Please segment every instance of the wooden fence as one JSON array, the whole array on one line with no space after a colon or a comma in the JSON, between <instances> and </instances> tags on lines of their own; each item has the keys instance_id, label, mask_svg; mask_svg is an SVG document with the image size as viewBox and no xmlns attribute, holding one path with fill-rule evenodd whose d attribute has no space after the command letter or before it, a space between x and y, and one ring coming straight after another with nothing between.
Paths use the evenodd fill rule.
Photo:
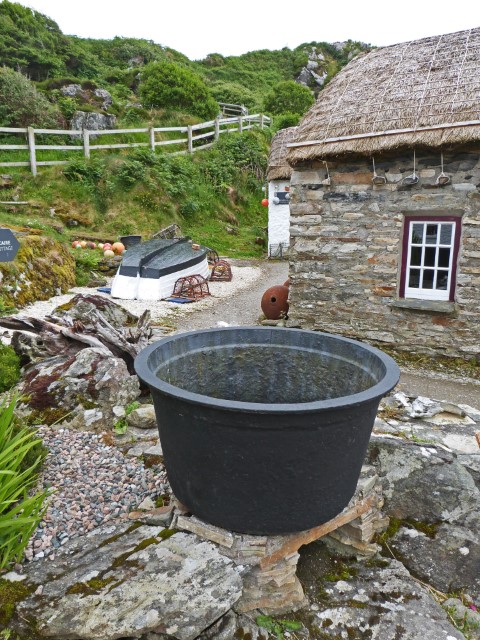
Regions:
<instances>
[{"instance_id":1,"label":"wooden fence","mask_svg":"<svg viewBox=\"0 0 480 640\"><path fill-rule=\"evenodd\" d=\"M224 103L220 102L219 104L221 111L222 115L227 116L237 116L241 115L245 116L248 115L248 108L243 105Z\"/></svg>"},{"instance_id":2,"label":"wooden fence","mask_svg":"<svg viewBox=\"0 0 480 640\"><path fill-rule=\"evenodd\" d=\"M169 145L178 145L186 148L172 153L190 153L210 147L223 133L242 132L257 126L263 128L271 124L270 118L262 114L255 114L224 118L218 117L214 120L197 124L180 127L160 127L105 130L63 130L27 128L12 128L0 127L0 134L24 134L27 144L0 144L0 151L17 151L24 150L29 152L29 161L9 162L0 162L0 167L30 167L31 173L36 176L38 166L60 165L67 164L69 160L37 160L37 151L83 152L84 158L90 158L92 151L107 149L116 149L140 147L149 147L153 152L158 147L163 147ZM110 144L91 144L96 138L111 135L120 136L125 134L145 134L147 141L143 142L126 142ZM37 144L36 135L43 135L54 136L58 135L72 137L77 144L44 144ZM158 139L158 134L176 135L170 139Z\"/></svg>"}]
</instances>

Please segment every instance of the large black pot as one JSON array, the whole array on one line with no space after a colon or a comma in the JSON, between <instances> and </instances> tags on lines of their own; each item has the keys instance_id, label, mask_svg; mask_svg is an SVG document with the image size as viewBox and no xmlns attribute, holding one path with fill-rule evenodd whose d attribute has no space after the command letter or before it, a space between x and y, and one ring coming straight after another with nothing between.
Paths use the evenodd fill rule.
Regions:
<instances>
[{"instance_id":1,"label":"large black pot","mask_svg":"<svg viewBox=\"0 0 480 640\"><path fill-rule=\"evenodd\" d=\"M399 378L399 368L389 356L363 343L333 335L296 329L253 327L231 327L184 333L166 338L144 349L135 360L136 373L151 389L168 476L174 495L201 519L229 530L254 534L278 534L304 530L328 521L342 511L355 491L380 399L395 386Z\"/></svg>"}]
</instances>

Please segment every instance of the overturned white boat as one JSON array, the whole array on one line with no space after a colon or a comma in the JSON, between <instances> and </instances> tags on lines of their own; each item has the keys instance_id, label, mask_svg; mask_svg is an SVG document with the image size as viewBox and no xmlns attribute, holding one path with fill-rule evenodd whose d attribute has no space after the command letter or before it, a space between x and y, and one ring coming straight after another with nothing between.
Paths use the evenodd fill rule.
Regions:
<instances>
[{"instance_id":1,"label":"overturned white boat","mask_svg":"<svg viewBox=\"0 0 480 640\"><path fill-rule=\"evenodd\" d=\"M167 298L172 295L176 281L182 277L199 274L208 280L209 272L207 256L208 248L192 244L188 238L177 238L175 239L154 239L132 246L124 255L122 262L112 283L111 292L112 297L123 299L156 300Z\"/></svg>"}]
</instances>

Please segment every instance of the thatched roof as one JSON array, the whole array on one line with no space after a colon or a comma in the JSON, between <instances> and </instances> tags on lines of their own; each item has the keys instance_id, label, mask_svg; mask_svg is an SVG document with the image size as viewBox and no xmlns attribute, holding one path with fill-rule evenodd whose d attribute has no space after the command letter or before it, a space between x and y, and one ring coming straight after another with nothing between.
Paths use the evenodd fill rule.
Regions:
<instances>
[{"instance_id":1,"label":"thatched roof","mask_svg":"<svg viewBox=\"0 0 480 640\"><path fill-rule=\"evenodd\" d=\"M289 127L278 131L273 138L270 151L267 172L267 180L274 180L289 179L291 175L292 169L286 160L288 152L287 143L293 140L296 129L296 127Z\"/></svg>"},{"instance_id":2,"label":"thatched roof","mask_svg":"<svg viewBox=\"0 0 480 640\"><path fill-rule=\"evenodd\" d=\"M441 147L480 140L480 27L470 30L432 37L378 49L352 60L327 86L297 128L294 143L288 155L289 162L295 164L306 159L335 157L343 154L368 155L398 148L429 147ZM295 146L301 142L309 144Z\"/></svg>"}]
</instances>

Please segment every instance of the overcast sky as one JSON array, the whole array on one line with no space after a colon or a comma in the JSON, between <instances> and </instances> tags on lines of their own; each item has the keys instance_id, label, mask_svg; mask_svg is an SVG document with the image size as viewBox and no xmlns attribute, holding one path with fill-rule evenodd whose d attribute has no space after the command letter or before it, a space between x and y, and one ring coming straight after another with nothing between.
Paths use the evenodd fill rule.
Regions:
<instances>
[{"instance_id":1,"label":"overcast sky","mask_svg":"<svg viewBox=\"0 0 480 640\"><path fill-rule=\"evenodd\" d=\"M85 0L79 3L68 0L20 0L22 4L40 12L55 20L64 33L84 37L109 39L117 36L143 38L176 49L191 59L200 59L213 52L229 55L239 55L251 50L293 48L305 42L316 41L336 42L351 39L381 46L480 26L480 0L457 0L448 4L445 0L404 0L397 2L350 0L300 0L296 2L281 0L243 0L239 2L219 2L212 0L135 0L131 1Z\"/></svg>"}]
</instances>

